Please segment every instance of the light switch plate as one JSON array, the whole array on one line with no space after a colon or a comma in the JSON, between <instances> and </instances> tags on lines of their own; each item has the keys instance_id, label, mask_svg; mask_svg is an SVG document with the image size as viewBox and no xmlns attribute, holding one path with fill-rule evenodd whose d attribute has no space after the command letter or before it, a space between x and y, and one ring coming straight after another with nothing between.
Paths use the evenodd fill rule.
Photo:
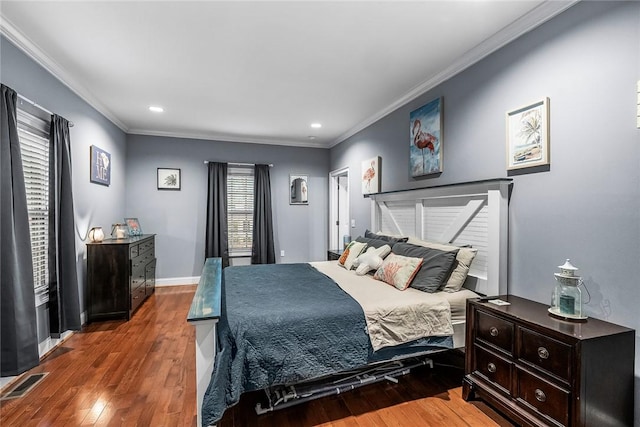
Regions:
<instances>
[{"instance_id":1,"label":"light switch plate","mask_svg":"<svg viewBox=\"0 0 640 427\"><path fill-rule=\"evenodd\" d=\"M637 83L637 128L639 128L640 130L640 79Z\"/></svg>"}]
</instances>

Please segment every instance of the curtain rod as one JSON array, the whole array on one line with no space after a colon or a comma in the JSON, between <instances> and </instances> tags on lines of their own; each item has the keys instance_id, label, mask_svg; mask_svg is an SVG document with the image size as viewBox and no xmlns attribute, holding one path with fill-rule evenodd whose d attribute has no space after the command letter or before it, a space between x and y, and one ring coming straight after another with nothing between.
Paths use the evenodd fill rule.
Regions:
<instances>
[{"instance_id":1,"label":"curtain rod","mask_svg":"<svg viewBox=\"0 0 640 427\"><path fill-rule=\"evenodd\" d=\"M255 166L255 164L253 163L245 163L229 162L225 162L229 165L234 166ZM217 162L213 160L206 160L205 159L204 164L207 164L211 162ZM268 166L273 168L273 164L269 164Z\"/></svg>"},{"instance_id":2,"label":"curtain rod","mask_svg":"<svg viewBox=\"0 0 640 427\"><path fill-rule=\"evenodd\" d=\"M44 112L45 113L50 115L54 114L40 105L20 94L18 94L18 98L23 101L28 103ZM71 127L75 126L73 122L69 121L69 126Z\"/></svg>"}]
</instances>

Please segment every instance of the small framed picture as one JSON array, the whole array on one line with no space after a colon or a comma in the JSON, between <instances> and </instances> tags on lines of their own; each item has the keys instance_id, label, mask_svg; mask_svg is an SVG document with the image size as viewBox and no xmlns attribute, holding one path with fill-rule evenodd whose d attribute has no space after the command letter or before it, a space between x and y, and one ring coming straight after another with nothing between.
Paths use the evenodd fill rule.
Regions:
<instances>
[{"instance_id":1,"label":"small framed picture","mask_svg":"<svg viewBox=\"0 0 640 427\"><path fill-rule=\"evenodd\" d=\"M548 165L550 164L549 112L549 98L544 99L506 113L506 133L507 143L506 150L507 170L511 170Z\"/></svg>"},{"instance_id":2,"label":"small framed picture","mask_svg":"<svg viewBox=\"0 0 640 427\"><path fill-rule=\"evenodd\" d=\"M380 167L381 157L379 156L366 160L362 162L362 191L363 195L365 195L379 192L381 187Z\"/></svg>"},{"instance_id":3,"label":"small framed picture","mask_svg":"<svg viewBox=\"0 0 640 427\"><path fill-rule=\"evenodd\" d=\"M139 236L143 234L138 218L125 218L125 222L128 228L129 237L130 236Z\"/></svg>"},{"instance_id":4,"label":"small framed picture","mask_svg":"<svg viewBox=\"0 0 640 427\"><path fill-rule=\"evenodd\" d=\"M292 174L290 177L290 205L308 205L308 175L296 175Z\"/></svg>"},{"instance_id":5,"label":"small framed picture","mask_svg":"<svg viewBox=\"0 0 640 427\"><path fill-rule=\"evenodd\" d=\"M90 181L102 185L109 186L111 178L111 155L107 152L93 145L90 148Z\"/></svg>"},{"instance_id":6,"label":"small framed picture","mask_svg":"<svg viewBox=\"0 0 640 427\"><path fill-rule=\"evenodd\" d=\"M181 190L181 169L171 168L157 168L157 190Z\"/></svg>"}]
</instances>

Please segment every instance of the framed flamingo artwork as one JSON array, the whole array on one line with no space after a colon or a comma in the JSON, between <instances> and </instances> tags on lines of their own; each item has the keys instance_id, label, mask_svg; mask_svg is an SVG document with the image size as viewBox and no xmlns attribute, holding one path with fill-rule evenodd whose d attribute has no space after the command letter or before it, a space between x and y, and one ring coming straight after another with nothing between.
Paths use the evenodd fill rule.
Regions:
<instances>
[{"instance_id":1,"label":"framed flamingo artwork","mask_svg":"<svg viewBox=\"0 0 640 427\"><path fill-rule=\"evenodd\" d=\"M409 164L411 177L416 177L433 174L441 173L443 169L443 149L442 133L443 123L442 112L443 98L437 98L410 113L410 160Z\"/></svg>"},{"instance_id":2,"label":"framed flamingo artwork","mask_svg":"<svg viewBox=\"0 0 640 427\"><path fill-rule=\"evenodd\" d=\"M380 168L381 160L380 155L371 159L362 162L362 172L361 176L362 182L362 193L365 195L379 192L381 188L381 181Z\"/></svg>"}]
</instances>

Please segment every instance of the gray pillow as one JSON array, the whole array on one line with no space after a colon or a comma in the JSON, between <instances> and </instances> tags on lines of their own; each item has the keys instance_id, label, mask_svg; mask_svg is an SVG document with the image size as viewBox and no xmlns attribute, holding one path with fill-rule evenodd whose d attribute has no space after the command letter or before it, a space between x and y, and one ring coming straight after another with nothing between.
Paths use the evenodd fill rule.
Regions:
<instances>
[{"instance_id":1,"label":"gray pillow","mask_svg":"<svg viewBox=\"0 0 640 427\"><path fill-rule=\"evenodd\" d=\"M385 241L388 244L392 245L399 242L406 242L408 241L408 237L395 237L382 234L377 234L372 232L366 229L364 238L369 238L381 240Z\"/></svg>"},{"instance_id":2,"label":"gray pillow","mask_svg":"<svg viewBox=\"0 0 640 427\"><path fill-rule=\"evenodd\" d=\"M425 292L432 293L437 291L441 288L448 278L454 266L458 250L444 251L437 249L424 247L407 243L395 243L392 248L392 253L408 257L416 257L423 258L422 266L411 283L411 287Z\"/></svg>"},{"instance_id":3,"label":"gray pillow","mask_svg":"<svg viewBox=\"0 0 640 427\"><path fill-rule=\"evenodd\" d=\"M370 238L359 236L355 239L355 240L359 242L366 243L368 248L369 247L373 247L377 249L385 245L387 245L391 246L394 244L387 241L379 239L374 238Z\"/></svg>"}]
</instances>

